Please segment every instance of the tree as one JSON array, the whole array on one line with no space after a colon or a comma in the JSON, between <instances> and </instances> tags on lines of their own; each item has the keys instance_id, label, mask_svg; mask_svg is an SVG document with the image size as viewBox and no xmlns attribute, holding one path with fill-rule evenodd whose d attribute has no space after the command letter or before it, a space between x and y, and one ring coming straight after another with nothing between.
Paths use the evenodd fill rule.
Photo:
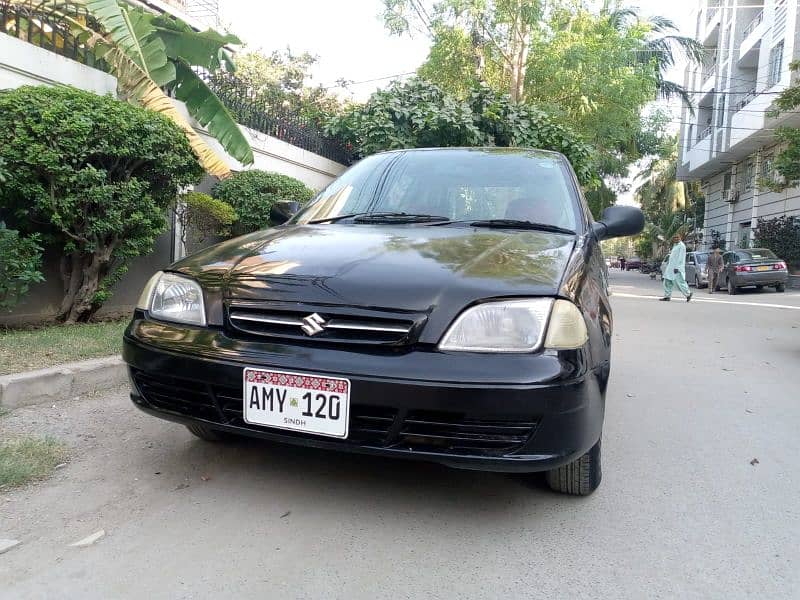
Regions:
<instances>
[{"instance_id":1,"label":"tree","mask_svg":"<svg viewBox=\"0 0 800 600\"><path fill-rule=\"evenodd\" d=\"M110 287L125 271L131 258L151 252L155 238L167 228L166 213L180 189L198 182L203 172L179 126L163 115L103 96L66 87L25 87L0 92L0 153L12 175L0 190L0 207L20 230L41 232L43 241L55 247L60 255L64 294L56 319L69 323L89 320L110 295Z\"/></svg>"},{"instance_id":2,"label":"tree","mask_svg":"<svg viewBox=\"0 0 800 600\"><path fill-rule=\"evenodd\" d=\"M279 106L307 120L317 127L321 127L327 119L341 110L342 104L338 98L321 86L307 86L310 68L319 60L308 53L295 54L288 48L284 51L275 51L268 55L255 51L251 51L237 55L236 79L245 84L253 91L253 103L270 107Z\"/></svg>"},{"instance_id":3,"label":"tree","mask_svg":"<svg viewBox=\"0 0 800 600\"><path fill-rule=\"evenodd\" d=\"M42 19L30 18L30 26L45 28L59 22L67 29L60 32L64 43L86 43L117 79L120 97L165 115L181 127L198 159L208 173L223 178L231 174L227 164L193 128L171 101L169 93L185 103L189 113L215 137L229 154L244 164L252 164L253 157L249 142L232 116L194 69L213 71L223 68L234 70L234 64L224 47L229 44L240 44L238 38L229 34L223 35L211 30L197 32L181 20L169 15L158 15L117 0L72 0L72 4L82 4L94 20L77 17L62 0L44 0L32 5L26 0L11 0L16 4L24 5L35 15L42 15Z\"/></svg>"},{"instance_id":4,"label":"tree","mask_svg":"<svg viewBox=\"0 0 800 600\"><path fill-rule=\"evenodd\" d=\"M351 144L358 155L365 156L381 150L405 148L448 146L519 146L555 150L565 154L575 169L581 182L587 185L596 185L598 181L591 148L575 133L557 122L535 106L514 104L508 95L496 92L485 86L474 88L466 99L462 100L443 91L439 86L414 78L403 83L395 82L388 89L375 92L365 105L352 106L330 121L327 132Z\"/></svg>"},{"instance_id":5,"label":"tree","mask_svg":"<svg viewBox=\"0 0 800 600\"><path fill-rule=\"evenodd\" d=\"M181 195L179 201L174 204L173 211L177 222L180 226L181 244L184 248L191 233L193 239L201 243L209 236L229 236L231 232L231 226L237 220L238 216L232 206L225 202L216 199L207 194L193 191Z\"/></svg>"},{"instance_id":6,"label":"tree","mask_svg":"<svg viewBox=\"0 0 800 600\"><path fill-rule=\"evenodd\" d=\"M656 97L688 96L679 85L665 80L665 74L680 52L694 60L702 57L703 47L692 39L674 35L676 26L664 18L640 19L632 9L619 9L617 2L606 1L599 11L590 10L586 2L571 0L384 0L384 21L390 32L428 35L433 43L428 57L418 74L461 98L476 84L483 83L496 90L508 91L513 102L532 102L578 133L597 149L598 168L604 177L625 178L629 165L654 151L665 131L666 118L641 118L642 108ZM607 191L615 194L618 186L610 181Z\"/></svg>"},{"instance_id":7,"label":"tree","mask_svg":"<svg viewBox=\"0 0 800 600\"><path fill-rule=\"evenodd\" d=\"M759 218L754 233L755 246L767 248L771 250L779 257L786 261L793 272L800 268L800 221L796 218L788 216L780 216L773 218Z\"/></svg>"},{"instance_id":8,"label":"tree","mask_svg":"<svg viewBox=\"0 0 800 600\"><path fill-rule=\"evenodd\" d=\"M44 279L41 272L42 254L42 248L40 244L40 237L36 234L28 236L21 236L18 231L7 229L4 222L0 221L0 311L8 310L14 307L22 296L27 293L31 284L40 282Z\"/></svg>"},{"instance_id":9,"label":"tree","mask_svg":"<svg viewBox=\"0 0 800 600\"><path fill-rule=\"evenodd\" d=\"M458 49L458 60L450 65L465 74L464 65L474 65L472 76L466 79L471 84L484 82L484 72L489 67L502 81L502 90L509 94L512 102L522 102L525 96L525 82L532 36L538 29L548 3L544 0L441 0L429 4L420 0L384 0L384 20L387 27L394 34L409 33L413 28L425 32L434 41L431 52L436 62L448 62L456 55L451 49ZM429 67L428 71L419 74L430 78L433 69Z\"/></svg>"},{"instance_id":10,"label":"tree","mask_svg":"<svg viewBox=\"0 0 800 600\"><path fill-rule=\"evenodd\" d=\"M228 203L236 212L239 218L233 229L238 236L271 226L270 211L273 204L279 201L294 201L305 204L315 193L299 180L282 174L254 169L237 173L227 179L216 184L212 191L212 196L218 200Z\"/></svg>"}]
</instances>

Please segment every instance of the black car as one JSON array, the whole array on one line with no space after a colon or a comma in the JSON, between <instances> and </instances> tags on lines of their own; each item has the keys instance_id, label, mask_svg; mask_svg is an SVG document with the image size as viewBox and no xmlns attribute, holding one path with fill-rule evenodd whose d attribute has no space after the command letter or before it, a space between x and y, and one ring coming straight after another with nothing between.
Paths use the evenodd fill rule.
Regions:
<instances>
[{"instance_id":1,"label":"black car","mask_svg":"<svg viewBox=\"0 0 800 600\"><path fill-rule=\"evenodd\" d=\"M124 358L130 369L133 402L146 413L184 424L199 438L216 441L232 433L327 449L427 460L469 469L521 472L546 471L550 487L570 494L589 494L600 482L600 442L610 364L612 318L600 239L637 233L644 226L641 210L625 206L607 208L602 222L593 222L569 162L560 154L535 150L489 148L405 150L372 155L351 168L284 224L215 245L177 263L150 279L124 337ZM272 220L282 222L293 207L276 205Z\"/></svg>"}]
</instances>

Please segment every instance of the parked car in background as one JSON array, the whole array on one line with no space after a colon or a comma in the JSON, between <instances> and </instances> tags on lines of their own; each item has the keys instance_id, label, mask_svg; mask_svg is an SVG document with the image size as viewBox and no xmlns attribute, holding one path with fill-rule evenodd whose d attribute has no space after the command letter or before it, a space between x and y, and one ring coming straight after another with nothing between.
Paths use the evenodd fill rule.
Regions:
<instances>
[{"instance_id":1,"label":"parked car in background","mask_svg":"<svg viewBox=\"0 0 800 600\"><path fill-rule=\"evenodd\" d=\"M699 289L708 285L708 279L707 264L709 253L700 251L687 252L685 265L686 279L688 285L693 286Z\"/></svg>"},{"instance_id":2,"label":"parked car in background","mask_svg":"<svg viewBox=\"0 0 800 600\"><path fill-rule=\"evenodd\" d=\"M552 490L578 495L590 494L601 482L601 437L610 360L613 321L600 240L641 232L645 219L639 208L615 205L604 210L602 221L593 222L568 159L554 152L505 148L398 150L371 155L348 170L290 219L273 210L272 219L282 225L209 247L155 275L145 288L124 337L123 356L130 369L133 402L147 414L184 424L196 437L213 442L237 434L316 448L431 461L466 469L544 473Z\"/></svg>"},{"instance_id":3,"label":"parked car in background","mask_svg":"<svg viewBox=\"0 0 800 600\"><path fill-rule=\"evenodd\" d=\"M635 256L630 258L626 260L625 269L626 271L637 270L641 269L642 262L641 258Z\"/></svg>"},{"instance_id":4,"label":"parked car in background","mask_svg":"<svg viewBox=\"0 0 800 600\"><path fill-rule=\"evenodd\" d=\"M771 250L762 248L740 249L723 253L723 270L720 276L720 288L726 288L729 294L733 295L737 293L738 289L746 287L754 287L759 290L765 287L774 287L777 292L784 292L786 283L788 279L788 271L786 263L777 257Z\"/></svg>"}]
</instances>

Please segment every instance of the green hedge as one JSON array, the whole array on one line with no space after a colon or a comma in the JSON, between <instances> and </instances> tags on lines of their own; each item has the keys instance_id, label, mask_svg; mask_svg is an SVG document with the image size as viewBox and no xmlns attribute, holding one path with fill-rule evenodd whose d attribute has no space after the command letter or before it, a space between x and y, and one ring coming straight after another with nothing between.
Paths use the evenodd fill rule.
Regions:
<instances>
[{"instance_id":1,"label":"green hedge","mask_svg":"<svg viewBox=\"0 0 800 600\"><path fill-rule=\"evenodd\" d=\"M212 196L232 206L239 218L233 229L236 234L243 234L266 228L272 225L269 218L271 205L279 201L296 201L304 204L314 195L314 191L298 180L285 175L258 170L248 170L236 174L218 183L212 190Z\"/></svg>"}]
</instances>

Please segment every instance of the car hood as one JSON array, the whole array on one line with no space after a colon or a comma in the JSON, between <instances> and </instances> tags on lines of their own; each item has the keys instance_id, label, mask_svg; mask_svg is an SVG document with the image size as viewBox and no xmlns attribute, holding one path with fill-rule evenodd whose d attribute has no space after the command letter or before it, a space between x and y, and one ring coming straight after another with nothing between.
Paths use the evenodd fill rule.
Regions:
<instances>
[{"instance_id":1,"label":"car hood","mask_svg":"<svg viewBox=\"0 0 800 600\"><path fill-rule=\"evenodd\" d=\"M179 262L172 269L194 277L210 287L221 289L224 298L251 301L263 300L428 311L443 303L460 309L473 301L493 297L552 295L557 294L576 236L535 231L492 230L455 226L321 224L279 227L217 244Z\"/></svg>"}]
</instances>

